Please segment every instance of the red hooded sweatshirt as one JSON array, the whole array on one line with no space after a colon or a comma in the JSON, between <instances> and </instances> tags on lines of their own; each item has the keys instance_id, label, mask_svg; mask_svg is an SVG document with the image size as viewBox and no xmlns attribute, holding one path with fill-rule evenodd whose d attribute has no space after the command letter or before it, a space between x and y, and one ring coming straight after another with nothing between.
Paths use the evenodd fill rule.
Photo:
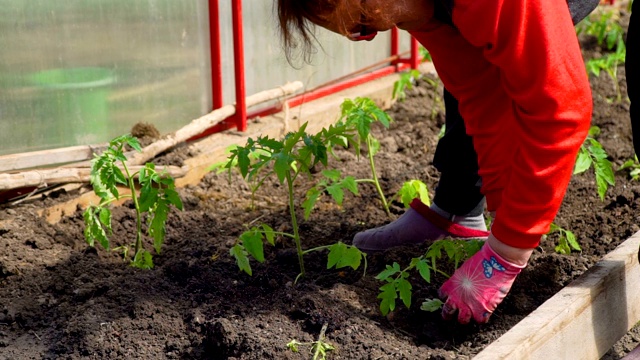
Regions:
<instances>
[{"instance_id":1,"label":"red hooded sweatshirt","mask_svg":"<svg viewBox=\"0 0 640 360\"><path fill-rule=\"evenodd\" d=\"M433 19L429 27L412 35L429 50L438 73L445 86L459 100L459 109L478 155L479 173L483 181L482 192L486 195L488 210L497 212L492 230L495 237L507 245L522 248L532 248L538 245L542 235L547 232L559 209L571 176L577 153L587 134L590 125L592 105L590 86L566 0L454 0L452 10L452 26Z\"/></svg>"}]
</instances>

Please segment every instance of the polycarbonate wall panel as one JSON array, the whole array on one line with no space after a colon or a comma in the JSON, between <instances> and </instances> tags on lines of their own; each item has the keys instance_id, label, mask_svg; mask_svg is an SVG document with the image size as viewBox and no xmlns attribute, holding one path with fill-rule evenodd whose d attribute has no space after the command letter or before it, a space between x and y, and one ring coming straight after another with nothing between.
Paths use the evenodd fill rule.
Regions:
<instances>
[{"instance_id":1,"label":"polycarbonate wall panel","mask_svg":"<svg viewBox=\"0 0 640 360\"><path fill-rule=\"evenodd\" d=\"M248 95L279 86L290 81L302 81L306 88L313 88L346 75L387 58L390 54L390 32L379 34L372 42L352 42L343 37L320 28L316 31L319 44L311 65L298 62L297 69L288 64L283 53L277 29L277 21L273 8L273 0L243 0L244 29L245 37L246 76L247 80L246 89ZM221 1L221 27L223 54L228 55L233 51L231 24L231 1ZM233 65L231 60L223 62L223 70L226 84L230 85L225 88L224 97L225 103L231 103L235 101L233 86L229 83L232 78ZM404 33L401 39L401 51L409 50L409 37ZM233 59L227 56L224 58Z\"/></svg>"},{"instance_id":2,"label":"polycarbonate wall panel","mask_svg":"<svg viewBox=\"0 0 640 360\"><path fill-rule=\"evenodd\" d=\"M0 144L0 155L76 145L101 143L129 131L138 122L153 123L163 134L177 129L211 110L211 81L208 15L208 0L0 0ZM377 62L389 56L389 34L381 34L372 42L355 43L321 29L317 33L320 46L312 64L295 70L285 59L278 36L271 0L244 0L243 4L247 95L277 87L289 81L300 80L310 89ZM220 0L220 34L222 43L223 97L226 105L235 102L231 0ZM402 36L402 49L408 49L408 36Z\"/></svg>"},{"instance_id":3,"label":"polycarbonate wall panel","mask_svg":"<svg viewBox=\"0 0 640 360\"><path fill-rule=\"evenodd\" d=\"M82 144L93 144L107 141L116 136L130 131L136 122L151 122L163 133L174 129L209 110L211 97L207 0L0 0L0 121L0 153L5 154Z\"/></svg>"}]
</instances>

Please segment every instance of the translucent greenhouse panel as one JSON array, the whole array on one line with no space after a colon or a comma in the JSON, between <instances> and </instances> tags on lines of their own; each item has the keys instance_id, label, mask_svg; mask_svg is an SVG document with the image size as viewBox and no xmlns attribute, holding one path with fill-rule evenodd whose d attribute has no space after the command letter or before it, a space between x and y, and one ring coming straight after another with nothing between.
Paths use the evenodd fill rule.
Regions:
<instances>
[{"instance_id":1,"label":"translucent greenhouse panel","mask_svg":"<svg viewBox=\"0 0 640 360\"><path fill-rule=\"evenodd\" d=\"M63 0L0 0L0 134L0 154L14 153L75 145L100 143L127 132L138 122L153 123L162 134L174 130L210 110L210 73L207 0Z\"/></svg>"},{"instance_id":2,"label":"translucent greenhouse panel","mask_svg":"<svg viewBox=\"0 0 640 360\"><path fill-rule=\"evenodd\" d=\"M289 81L302 81L307 89L311 89L378 62L390 56L390 32L381 33L372 42L351 42L343 37L319 28L317 32L317 53L313 58L312 64L297 63L296 69L288 63L283 52L277 28L277 18L274 12L273 1L257 0L243 0L245 47L244 45L247 83L246 88L247 95L280 86ZM224 103L231 103L235 101L233 83L233 47L231 25L231 1L221 1L221 32L223 60L223 74L225 78ZM408 51L410 45L409 36L401 31L400 51Z\"/></svg>"}]
</instances>

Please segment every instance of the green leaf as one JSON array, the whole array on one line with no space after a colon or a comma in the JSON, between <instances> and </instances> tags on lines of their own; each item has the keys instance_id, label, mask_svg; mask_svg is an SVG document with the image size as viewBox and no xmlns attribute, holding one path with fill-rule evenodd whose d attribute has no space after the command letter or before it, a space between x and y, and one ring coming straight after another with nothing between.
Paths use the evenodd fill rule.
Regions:
<instances>
[{"instance_id":1,"label":"green leaf","mask_svg":"<svg viewBox=\"0 0 640 360\"><path fill-rule=\"evenodd\" d=\"M339 181L341 176L341 172L339 170L333 169L329 169L327 170L323 170L322 173L323 176L335 182Z\"/></svg>"},{"instance_id":2,"label":"green leaf","mask_svg":"<svg viewBox=\"0 0 640 360\"><path fill-rule=\"evenodd\" d=\"M608 184L612 186L615 185L615 176L612 163L606 159L599 159L595 164L596 175L600 175Z\"/></svg>"},{"instance_id":3,"label":"green leaf","mask_svg":"<svg viewBox=\"0 0 640 360\"><path fill-rule=\"evenodd\" d=\"M137 152L142 152L142 149L138 139L130 135L128 135L125 139L126 143Z\"/></svg>"},{"instance_id":4,"label":"green leaf","mask_svg":"<svg viewBox=\"0 0 640 360\"><path fill-rule=\"evenodd\" d=\"M286 346L292 351L297 353L299 351L298 346L303 344L301 343L294 339L295 340L290 341Z\"/></svg>"},{"instance_id":5,"label":"green leaf","mask_svg":"<svg viewBox=\"0 0 640 360\"><path fill-rule=\"evenodd\" d=\"M340 183L338 183L327 187L326 189L327 191L338 205L342 205L342 204L344 197L344 192L342 188Z\"/></svg>"},{"instance_id":6,"label":"green leaf","mask_svg":"<svg viewBox=\"0 0 640 360\"><path fill-rule=\"evenodd\" d=\"M412 286L409 281L403 278L398 278L395 283L396 287L401 299L406 307L410 308L411 304Z\"/></svg>"},{"instance_id":7,"label":"green leaf","mask_svg":"<svg viewBox=\"0 0 640 360\"><path fill-rule=\"evenodd\" d=\"M249 156L250 150L246 148L238 148L234 151L236 151L237 160L237 164L244 179L245 178L246 178L251 162Z\"/></svg>"},{"instance_id":8,"label":"green leaf","mask_svg":"<svg viewBox=\"0 0 640 360\"><path fill-rule=\"evenodd\" d=\"M629 168L634 168L635 166L636 161L634 159L630 159L626 161L620 166L619 170L623 170Z\"/></svg>"},{"instance_id":9,"label":"green leaf","mask_svg":"<svg viewBox=\"0 0 640 360\"><path fill-rule=\"evenodd\" d=\"M582 250L578 242L577 241L575 236L573 232L567 230L565 233L566 238L569 244L573 249L578 251L582 251Z\"/></svg>"},{"instance_id":10,"label":"green leaf","mask_svg":"<svg viewBox=\"0 0 640 360\"><path fill-rule=\"evenodd\" d=\"M339 242L329 247L329 251L327 266L327 270L334 266L338 269L345 267L350 267L355 270L360 266L362 258L362 252L357 248L352 246L348 246L341 242Z\"/></svg>"},{"instance_id":11,"label":"green leaf","mask_svg":"<svg viewBox=\"0 0 640 360\"><path fill-rule=\"evenodd\" d=\"M139 204L140 212L143 213L149 211L155 205L158 200L158 196L159 194L158 189L151 187L150 183L148 183L142 187L140 193Z\"/></svg>"},{"instance_id":12,"label":"green leaf","mask_svg":"<svg viewBox=\"0 0 640 360\"><path fill-rule=\"evenodd\" d=\"M419 180L411 180L404 183L399 191L398 190L397 196L399 197L405 208L409 207L411 202L416 198L418 198L424 203L429 206L430 202L429 193L426 184Z\"/></svg>"},{"instance_id":13,"label":"green leaf","mask_svg":"<svg viewBox=\"0 0 640 360\"><path fill-rule=\"evenodd\" d=\"M315 187L308 190L306 196L305 200L303 202L302 206L304 210L304 220L308 220L309 216L321 194L321 192Z\"/></svg>"},{"instance_id":14,"label":"green leaf","mask_svg":"<svg viewBox=\"0 0 640 360\"><path fill-rule=\"evenodd\" d=\"M84 233L85 239L90 246L94 247L97 240L104 249L109 250L110 244L106 233L102 225L99 217L102 212L103 208L99 207L92 206L87 208L83 214L85 225Z\"/></svg>"},{"instance_id":15,"label":"green leaf","mask_svg":"<svg viewBox=\"0 0 640 360\"><path fill-rule=\"evenodd\" d=\"M390 311L394 311L396 306L395 301L398 297L395 286L393 282L390 282L380 287L381 291L377 297L379 299L381 299L380 308L381 313L386 316Z\"/></svg>"},{"instance_id":16,"label":"green leaf","mask_svg":"<svg viewBox=\"0 0 640 360\"><path fill-rule=\"evenodd\" d=\"M434 312L440 310L444 304L440 299L427 299L427 300L423 302L421 306L421 310L425 311Z\"/></svg>"},{"instance_id":17,"label":"green leaf","mask_svg":"<svg viewBox=\"0 0 640 360\"><path fill-rule=\"evenodd\" d=\"M133 262L132 260L131 265L137 268L142 269L152 269L154 266L151 253L150 253L144 249L141 249L134 257Z\"/></svg>"},{"instance_id":18,"label":"green leaf","mask_svg":"<svg viewBox=\"0 0 640 360\"><path fill-rule=\"evenodd\" d=\"M161 247L163 243L165 235L165 223L167 219L169 208L168 204L164 199L159 199L155 208L155 212L151 215L153 216L149 225L148 233L154 240L153 245L155 250L158 255L161 251Z\"/></svg>"},{"instance_id":19,"label":"green leaf","mask_svg":"<svg viewBox=\"0 0 640 360\"><path fill-rule=\"evenodd\" d=\"M111 219L111 211L107 208L102 206L99 210L99 219L102 226L106 228L108 234L112 234Z\"/></svg>"},{"instance_id":20,"label":"green leaf","mask_svg":"<svg viewBox=\"0 0 640 360\"><path fill-rule=\"evenodd\" d=\"M430 283L430 274L431 276L429 264L427 263L426 259L421 258L416 262L415 266L419 273L422 278L428 283Z\"/></svg>"},{"instance_id":21,"label":"green leaf","mask_svg":"<svg viewBox=\"0 0 640 360\"><path fill-rule=\"evenodd\" d=\"M394 262L392 266L390 265L386 265L386 269L384 270L376 276L376 279L381 280L385 280L401 271L400 266L397 262Z\"/></svg>"},{"instance_id":22,"label":"green leaf","mask_svg":"<svg viewBox=\"0 0 640 360\"><path fill-rule=\"evenodd\" d=\"M589 153L585 151L581 148L576 161L576 163L574 169L573 174L579 174L589 169L592 163L591 157L590 157Z\"/></svg>"},{"instance_id":23,"label":"green leaf","mask_svg":"<svg viewBox=\"0 0 640 360\"><path fill-rule=\"evenodd\" d=\"M164 190L165 198L170 204L174 205L177 209L182 210L183 210L183 204L178 192L173 189L166 189Z\"/></svg>"},{"instance_id":24,"label":"green leaf","mask_svg":"<svg viewBox=\"0 0 640 360\"><path fill-rule=\"evenodd\" d=\"M88 207L83 213L83 217L85 225L85 227L83 232L85 239L89 246L94 247L95 242L95 238L91 230L92 230L94 218L93 213L93 207Z\"/></svg>"},{"instance_id":25,"label":"green leaf","mask_svg":"<svg viewBox=\"0 0 640 360\"><path fill-rule=\"evenodd\" d=\"M262 235L257 228L250 229L252 230L247 231L240 235L240 239L246 251L259 262L263 262L265 261L263 244L262 239Z\"/></svg>"},{"instance_id":26,"label":"green leaf","mask_svg":"<svg viewBox=\"0 0 640 360\"><path fill-rule=\"evenodd\" d=\"M275 160L274 169L279 181L282 185L287 175L291 169L291 159L287 154L279 153L274 155Z\"/></svg>"},{"instance_id":27,"label":"green leaf","mask_svg":"<svg viewBox=\"0 0 640 360\"><path fill-rule=\"evenodd\" d=\"M338 264L338 263L342 257L345 252L347 248L346 244L342 243L343 242L339 242L329 247L329 252L328 256L327 269L329 269Z\"/></svg>"},{"instance_id":28,"label":"green leaf","mask_svg":"<svg viewBox=\"0 0 640 360\"><path fill-rule=\"evenodd\" d=\"M238 266L241 271L243 271L252 277L252 271L247 253L242 245L237 244L230 249L230 253L236 260Z\"/></svg>"},{"instance_id":29,"label":"green leaf","mask_svg":"<svg viewBox=\"0 0 640 360\"><path fill-rule=\"evenodd\" d=\"M342 181L342 186L346 189L353 193L354 195L358 195L358 188L356 180L353 176L346 176Z\"/></svg>"},{"instance_id":30,"label":"green leaf","mask_svg":"<svg viewBox=\"0 0 640 360\"><path fill-rule=\"evenodd\" d=\"M112 168L113 174L113 178L115 181L116 182L125 185L127 185L127 179L126 177L120 168L116 166L113 166Z\"/></svg>"},{"instance_id":31,"label":"green leaf","mask_svg":"<svg viewBox=\"0 0 640 360\"><path fill-rule=\"evenodd\" d=\"M377 154L380 148L380 142L376 139L374 137L370 136L369 139L370 139L368 143L369 147L369 151L371 152L371 155L373 155Z\"/></svg>"},{"instance_id":32,"label":"green leaf","mask_svg":"<svg viewBox=\"0 0 640 360\"><path fill-rule=\"evenodd\" d=\"M269 226L265 224L262 224L263 233L267 241L270 245L275 246L275 237L274 230Z\"/></svg>"}]
</instances>

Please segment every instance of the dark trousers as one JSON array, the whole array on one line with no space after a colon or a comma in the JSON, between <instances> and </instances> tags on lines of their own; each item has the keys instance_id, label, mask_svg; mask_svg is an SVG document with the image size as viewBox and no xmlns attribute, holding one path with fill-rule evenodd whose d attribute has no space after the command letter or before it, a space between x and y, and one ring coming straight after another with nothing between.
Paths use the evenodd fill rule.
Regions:
<instances>
[{"instance_id":1,"label":"dark trousers","mask_svg":"<svg viewBox=\"0 0 640 360\"><path fill-rule=\"evenodd\" d=\"M466 134L464 122L459 112L457 100L445 89L444 94L445 112L445 134L439 141L435 152L434 165L441 172L434 199L434 203L442 209L454 215L479 215L483 213L484 207L484 197L480 191L481 182L478 173L478 164L476 152L473 147L472 138Z\"/></svg>"},{"instance_id":2,"label":"dark trousers","mask_svg":"<svg viewBox=\"0 0 640 360\"><path fill-rule=\"evenodd\" d=\"M636 155L640 156L640 69L637 67L640 66L640 24L637 23L640 21L640 0L634 0L632 7L632 11L627 35L626 48L626 58L625 62L626 76L628 95L631 103L630 108L630 117L632 128L633 142Z\"/></svg>"}]
</instances>

